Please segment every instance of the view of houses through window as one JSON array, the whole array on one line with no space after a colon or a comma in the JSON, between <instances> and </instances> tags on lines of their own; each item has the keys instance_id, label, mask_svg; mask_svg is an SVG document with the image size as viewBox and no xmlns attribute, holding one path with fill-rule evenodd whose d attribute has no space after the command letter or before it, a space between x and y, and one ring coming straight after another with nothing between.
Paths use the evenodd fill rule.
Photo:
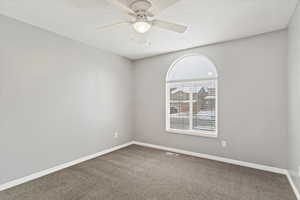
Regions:
<instances>
[{"instance_id":1,"label":"view of houses through window","mask_svg":"<svg viewBox=\"0 0 300 200\"><path fill-rule=\"evenodd\" d=\"M202 81L187 83L170 83L169 87L170 105L170 129L193 130L201 130L214 131L216 127L215 125L216 121L216 80L205 80L207 81Z\"/></svg>"}]
</instances>

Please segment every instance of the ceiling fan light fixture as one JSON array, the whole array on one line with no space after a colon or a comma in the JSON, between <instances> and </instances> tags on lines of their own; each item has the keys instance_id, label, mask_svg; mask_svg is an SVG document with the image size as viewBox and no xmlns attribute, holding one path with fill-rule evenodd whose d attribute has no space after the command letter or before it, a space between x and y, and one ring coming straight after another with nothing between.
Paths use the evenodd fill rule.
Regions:
<instances>
[{"instance_id":1,"label":"ceiling fan light fixture","mask_svg":"<svg viewBox=\"0 0 300 200\"><path fill-rule=\"evenodd\" d=\"M135 30L136 31L139 33L146 33L152 26L149 22L143 21L137 21L133 23L133 27Z\"/></svg>"},{"instance_id":2,"label":"ceiling fan light fixture","mask_svg":"<svg viewBox=\"0 0 300 200\"><path fill-rule=\"evenodd\" d=\"M104 29L112 27L123 24L130 24L134 30L138 33L143 34L149 31L152 26L165 30L172 31L178 33L185 33L188 27L186 26L171 22L155 19L154 18L158 13L175 4L181 0L160 0L162 1L156 0L131 0L132 3L128 5L128 0L105 0L113 5L118 7L124 11L130 16L134 18L132 22L132 20L105 26L100 27L100 29ZM155 5L152 4L155 2Z\"/></svg>"}]
</instances>

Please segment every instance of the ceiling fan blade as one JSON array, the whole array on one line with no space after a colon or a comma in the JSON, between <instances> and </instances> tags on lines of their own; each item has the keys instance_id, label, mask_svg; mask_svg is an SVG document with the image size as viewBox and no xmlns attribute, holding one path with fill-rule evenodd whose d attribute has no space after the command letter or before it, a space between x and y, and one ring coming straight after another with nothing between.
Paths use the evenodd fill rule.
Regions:
<instances>
[{"instance_id":1,"label":"ceiling fan blade","mask_svg":"<svg viewBox=\"0 0 300 200\"><path fill-rule=\"evenodd\" d=\"M130 13L134 14L135 12L130 8L129 8L127 0L106 0L107 2L119 8L128 13Z\"/></svg>"},{"instance_id":2,"label":"ceiling fan blade","mask_svg":"<svg viewBox=\"0 0 300 200\"><path fill-rule=\"evenodd\" d=\"M168 8L169 7L173 6L175 4L181 0L156 0L153 4L151 8L150 7L149 12L153 14L153 15L157 15L158 14L162 11Z\"/></svg>"},{"instance_id":3,"label":"ceiling fan blade","mask_svg":"<svg viewBox=\"0 0 300 200\"><path fill-rule=\"evenodd\" d=\"M187 30L187 26L177 24L169 22L158 20L153 20L152 22L153 26L154 26L164 29L172 31L179 33L183 33Z\"/></svg>"},{"instance_id":4,"label":"ceiling fan blade","mask_svg":"<svg viewBox=\"0 0 300 200\"><path fill-rule=\"evenodd\" d=\"M101 30L111 28L121 25L127 24L131 24L131 22L128 22L124 21L126 22L121 22L108 25L106 25L96 28Z\"/></svg>"}]
</instances>

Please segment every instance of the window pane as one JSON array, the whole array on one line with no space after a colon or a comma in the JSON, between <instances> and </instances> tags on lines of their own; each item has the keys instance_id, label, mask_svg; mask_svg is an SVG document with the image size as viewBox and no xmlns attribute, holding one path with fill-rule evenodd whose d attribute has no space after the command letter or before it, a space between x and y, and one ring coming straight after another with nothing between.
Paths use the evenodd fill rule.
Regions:
<instances>
[{"instance_id":1,"label":"window pane","mask_svg":"<svg viewBox=\"0 0 300 200\"><path fill-rule=\"evenodd\" d=\"M175 129L188 130L189 128L189 108L190 110L189 101L189 92L186 91L186 86L182 84L176 84L170 88L170 105L169 103L170 109L170 127L171 129Z\"/></svg>"},{"instance_id":2,"label":"window pane","mask_svg":"<svg viewBox=\"0 0 300 200\"><path fill-rule=\"evenodd\" d=\"M212 131L216 130L216 81L214 80L210 80L206 81L202 81L194 84L193 89L193 130L205 130Z\"/></svg>"}]
</instances>

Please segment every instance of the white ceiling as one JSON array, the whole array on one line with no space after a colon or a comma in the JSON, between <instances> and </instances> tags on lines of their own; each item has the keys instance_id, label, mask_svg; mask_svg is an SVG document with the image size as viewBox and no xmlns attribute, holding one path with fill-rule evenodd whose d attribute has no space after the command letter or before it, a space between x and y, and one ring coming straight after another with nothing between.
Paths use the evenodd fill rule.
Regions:
<instances>
[{"instance_id":1,"label":"white ceiling","mask_svg":"<svg viewBox=\"0 0 300 200\"><path fill-rule=\"evenodd\" d=\"M297 0L182 0L178 3L162 12L157 18L190 26L185 34L180 34L162 30L153 27L150 32L144 35L136 33L130 26L124 25L109 29L98 31L97 27L130 19L127 15L109 4L104 0L0 0L0 13L7 16L18 19L25 22L54 32L82 42L133 59L137 59L183 49L229 40L235 39L286 28L290 18L297 3ZM163 0L152 0L154 3Z\"/></svg>"}]
</instances>

